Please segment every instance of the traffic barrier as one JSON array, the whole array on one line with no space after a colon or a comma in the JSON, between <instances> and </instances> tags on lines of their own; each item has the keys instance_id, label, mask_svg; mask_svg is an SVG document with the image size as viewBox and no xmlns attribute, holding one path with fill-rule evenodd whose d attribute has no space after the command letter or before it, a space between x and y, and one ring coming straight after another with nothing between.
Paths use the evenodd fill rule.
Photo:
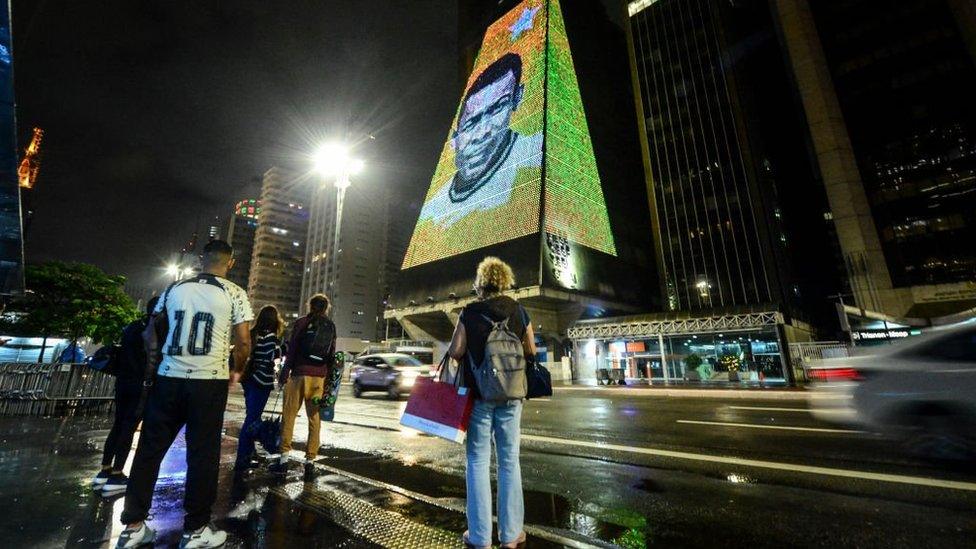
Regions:
<instances>
[{"instance_id":1,"label":"traffic barrier","mask_svg":"<svg viewBox=\"0 0 976 549\"><path fill-rule=\"evenodd\" d=\"M0 415L61 415L83 413L104 413L110 410L114 401L114 377L80 364L0 363Z\"/></svg>"}]
</instances>

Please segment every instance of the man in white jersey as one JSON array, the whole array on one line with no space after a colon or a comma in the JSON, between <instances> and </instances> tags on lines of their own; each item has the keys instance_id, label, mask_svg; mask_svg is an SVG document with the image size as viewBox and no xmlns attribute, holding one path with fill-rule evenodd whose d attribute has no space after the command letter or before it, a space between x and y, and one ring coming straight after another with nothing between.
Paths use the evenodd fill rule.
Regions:
<instances>
[{"instance_id":1,"label":"man in white jersey","mask_svg":"<svg viewBox=\"0 0 976 549\"><path fill-rule=\"evenodd\" d=\"M216 497L222 423L229 385L238 382L250 350L249 322L254 318L245 291L225 278L234 261L232 247L224 241L216 240L206 244L202 258L202 273L169 286L160 299L149 329L165 314L168 322L168 333L161 345L162 360L147 402L139 444L133 462L121 521L127 526L118 539L118 548L137 547L152 543L156 533L145 524L161 462L181 428L185 427L187 469L184 500L185 518L180 548L217 547L225 542L227 534L210 525L211 509ZM228 368L233 338L234 370Z\"/></svg>"}]
</instances>

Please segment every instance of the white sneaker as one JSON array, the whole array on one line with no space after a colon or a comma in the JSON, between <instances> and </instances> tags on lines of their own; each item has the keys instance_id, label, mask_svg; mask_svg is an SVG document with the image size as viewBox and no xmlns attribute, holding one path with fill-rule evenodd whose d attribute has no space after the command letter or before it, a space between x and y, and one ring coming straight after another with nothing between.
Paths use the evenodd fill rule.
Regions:
<instances>
[{"instance_id":1,"label":"white sneaker","mask_svg":"<svg viewBox=\"0 0 976 549\"><path fill-rule=\"evenodd\" d=\"M92 488L95 490L99 490L106 482L111 474L111 470L102 470L92 479Z\"/></svg>"},{"instance_id":2,"label":"white sneaker","mask_svg":"<svg viewBox=\"0 0 976 549\"><path fill-rule=\"evenodd\" d=\"M116 545L116 549L123 549L136 548L152 544L155 539L155 533L144 521L139 529L127 529L123 530L119 537Z\"/></svg>"},{"instance_id":3,"label":"white sneaker","mask_svg":"<svg viewBox=\"0 0 976 549\"><path fill-rule=\"evenodd\" d=\"M181 539L179 549L207 548L213 548L222 546L226 542L227 536L226 532L214 528L209 524L193 532L184 532Z\"/></svg>"}]
</instances>

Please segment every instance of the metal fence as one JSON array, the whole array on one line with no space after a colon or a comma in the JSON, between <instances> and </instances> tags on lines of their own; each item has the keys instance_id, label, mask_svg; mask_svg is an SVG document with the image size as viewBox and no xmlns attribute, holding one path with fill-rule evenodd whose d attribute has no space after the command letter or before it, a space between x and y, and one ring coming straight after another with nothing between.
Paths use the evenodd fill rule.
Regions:
<instances>
[{"instance_id":1,"label":"metal fence","mask_svg":"<svg viewBox=\"0 0 976 549\"><path fill-rule=\"evenodd\" d=\"M81 413L104 413L110 410L114 399L114 377L80 364L0 363L0 415L57 415Z\"/></svg>"},{"instance_id":2,"label":"metal fence","mask_svg":"<svg viewBox=\"0 0 976 549\"><path fill-rule=\"evenodd\" d=\"M837 358L850 356L851 352L851 347L847 344L839 342L829 341L831 342L815 342L793 343L789 345L790 354L798 380L808 381L806 373L807 368L813 363L820 360L831 358Z\"/></svg>"}]
</instances>

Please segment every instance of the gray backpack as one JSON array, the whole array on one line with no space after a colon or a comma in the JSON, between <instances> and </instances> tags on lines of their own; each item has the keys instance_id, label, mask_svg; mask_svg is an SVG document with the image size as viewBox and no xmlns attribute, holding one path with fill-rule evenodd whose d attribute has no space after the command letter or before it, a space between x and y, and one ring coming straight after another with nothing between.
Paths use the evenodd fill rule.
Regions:
<instances>
[{"instance_id":1,"label":"gray backpack","mask_svg":"<svg viewBox=\"0 0 976 549\"><path fill-rule=\"evenodd\" d=\"M483 362L479 365L474 364L473 359L469 357L477 386L483 401L500 402L524 399L527 393L526 363L522 341L508 326L508 318L497 322L486 316L481 316L493 326L487 338Z\"/></svg>"}]
</instances>

